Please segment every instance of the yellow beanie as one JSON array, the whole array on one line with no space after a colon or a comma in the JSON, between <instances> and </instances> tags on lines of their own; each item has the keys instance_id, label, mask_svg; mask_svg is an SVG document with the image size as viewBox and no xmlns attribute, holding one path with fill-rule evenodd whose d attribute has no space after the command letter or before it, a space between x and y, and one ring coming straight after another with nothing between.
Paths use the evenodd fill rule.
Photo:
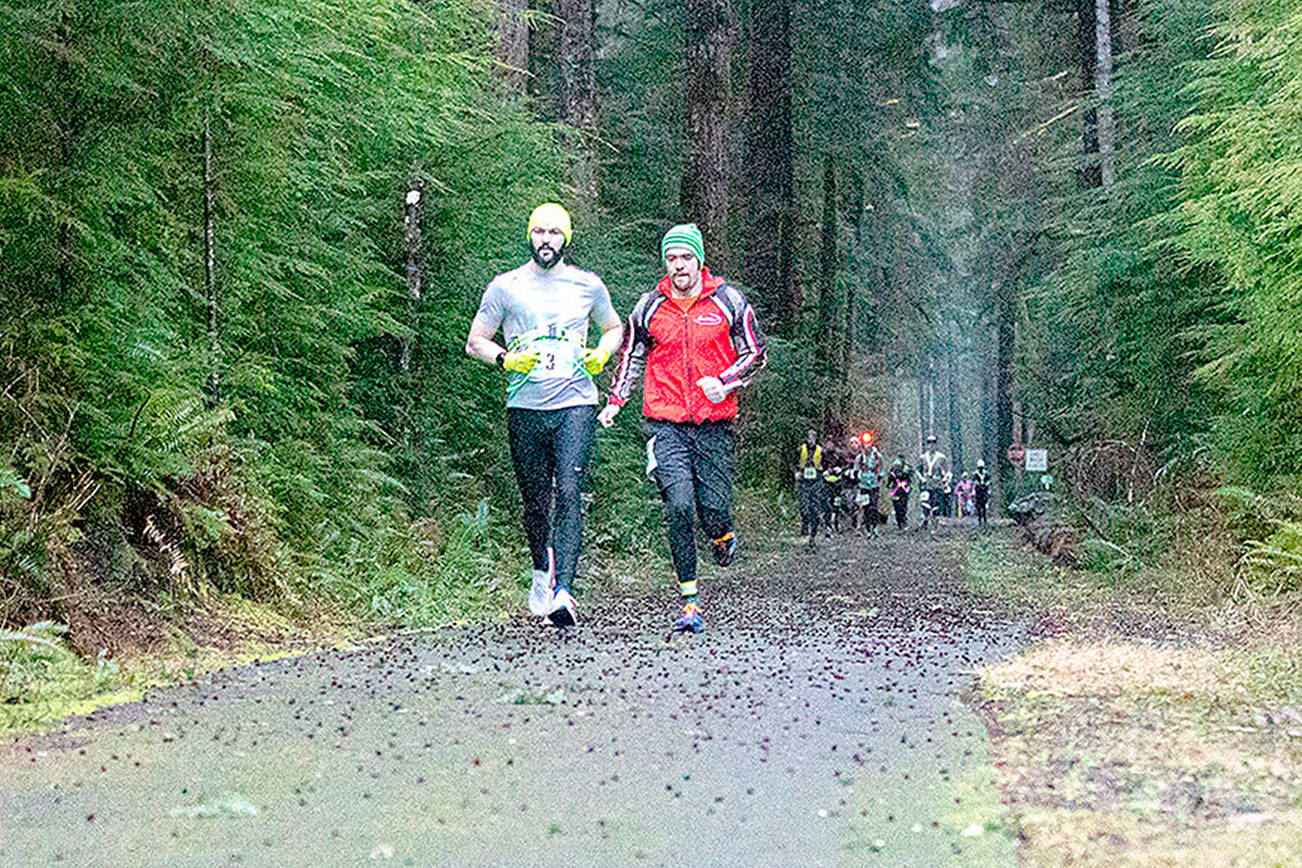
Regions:
<instances>
[{"instance_id":1,"label":"yellow beanie","mask_svg":"<svg viewBox=\"0 0 1302 868\"><path fill-rule=\"evenodd\" d=\"M539 225L550 225L560 230L564 237L567 245L571 242L572 232L571 218L567 211L559 204L549 202L539 205L532 213L528 221L527 237L531 236L535 227Z\"/></svg>"}]
</instances>

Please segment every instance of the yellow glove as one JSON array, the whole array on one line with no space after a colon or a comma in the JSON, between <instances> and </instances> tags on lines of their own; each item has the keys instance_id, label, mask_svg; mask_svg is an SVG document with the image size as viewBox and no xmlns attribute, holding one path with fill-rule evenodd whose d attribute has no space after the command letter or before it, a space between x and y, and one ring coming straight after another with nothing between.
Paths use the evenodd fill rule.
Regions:
<instances>
[{"instance_id":1,"label":"yellow glove","mask_svg":"<svg viewBox=\"0 0 1302 868\"><path fill-rule=\"evenodd\" d=\"M596 377L603 369L610 357L610 352L601 348L586 349L583 355L583 366L590 376Z\"/></svg>"},{"instance_id":2,"label":"yellow glove","mask_svg":"<svg viewBox=\"0 0 1302 868\"><path fill-rule=\"evenodd\" d=\"M540 360L538 355L528 352L507 352L503 358L502 365L506 370L527 375Z\"/></svg>"}]
</instances>

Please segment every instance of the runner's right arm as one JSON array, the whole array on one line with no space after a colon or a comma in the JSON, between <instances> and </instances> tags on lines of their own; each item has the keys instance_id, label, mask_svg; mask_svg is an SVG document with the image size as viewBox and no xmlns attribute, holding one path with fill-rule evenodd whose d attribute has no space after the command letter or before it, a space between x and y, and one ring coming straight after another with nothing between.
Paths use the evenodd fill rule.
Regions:
<instances>
[{"instance_id":1,"label":"runner's right arm","mask_svg":"<svg viewBox=\"0 0 1302 868\"><path fill-rule=\"evenodd\" d=\"M599 414L598 419L604 427L609 427L629 397L634 383L641 380L645 368L649 344L649 334L645 321L645 311L651 297L648 293L636 303L627 320L620 363L613 382L606 406Z\"/></svg>"},{"instance_id":2,"label":"runner's right arm","mask_svg":"<svg viewBox=\"0 0 1302 868\"><path fill-rule=\"evenodd\" d=\"M496 281L489 284L484 293L478 310L472 322L467 339L465 350L468 355L490 364L496 364L500 354L505 353L506 349L495 341L495 337L501 325L504 314L504 299Z\"/></svg>"},{"instance_id":3,"label":"runner's right arm","mask_svg":"<svg viewBox=\"0 0 1302 868\"><path fill-rule=\"evenodd\" d=\"M623 340L623 324L611 301L609 292L603 282L598 279L599 289L590 317L602 331L596 346L584 350L583 363L589 375L596 377L619 349Z\"/></svg>"},{"instance_id":4,"label":"runner's right arm","mask_svg":"<svg viewBox=\"0 0 1302 868\"><path fill-rule=\"evenodd\" d=\"M492 365L501 365L509 370L527 374L538 360L537 356L531 353L512 353L496 342L495 337L501 325L504 314L504 300L502 290L494 280L486 289L479 308L471 324L465 348L466 354Z\"/></svg>"}]
</instances>

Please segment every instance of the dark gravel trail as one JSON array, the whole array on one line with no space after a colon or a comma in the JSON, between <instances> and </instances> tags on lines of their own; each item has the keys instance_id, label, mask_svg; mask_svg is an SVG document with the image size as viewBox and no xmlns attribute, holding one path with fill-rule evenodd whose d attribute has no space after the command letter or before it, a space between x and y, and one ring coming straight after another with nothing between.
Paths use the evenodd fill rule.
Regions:
<instances>
[{"instance_id":1,"label":"dark gravel trail","mask_svg":"<svg viewBox=\"0 0 1302 868\"><path fill-rule=\"evenodd\" d=\"M194 686L155 692L144 702L102 711L54 735L20 740L0 753L0 847L10 865L364 865L977 865L1013 863L1014 841L1003 829L984 730L957 699L971 682L972 668L1018 646L1024 630L963 592L954 558L960 541L905 538L836 541L813 554L789 550L762 567L743 561L705 586L707 633L669 637L673 602L669 587L608 586L581 600L580 625L562 638L524 615L502 623L399 637L355 651L315 655L219 673Z\"/></svg>"}]
</instances>

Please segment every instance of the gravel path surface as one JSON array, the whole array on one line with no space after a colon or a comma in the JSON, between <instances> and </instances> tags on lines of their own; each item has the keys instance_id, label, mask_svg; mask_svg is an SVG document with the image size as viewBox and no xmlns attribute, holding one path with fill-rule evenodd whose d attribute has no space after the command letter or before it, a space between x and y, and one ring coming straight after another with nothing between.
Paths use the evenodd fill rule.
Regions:
<instances>
[{"instance_id":1,"label":"gravel path surface","mask_svg":"<svg viewBox=\"0 0 1302 868\"><path fill-rule=\"evenodd\" d=\"M563 636L523 615L506 622L397 637L353 651L314 655L232 670L76 721L57 734L25 738L0 751L0 843L8 865L620 865L1012 865L1015 844L1003 821L984 729L959 701L975 666L1017 648L1025 628L963 592L955 559L962 540L907 537L870 541L841 538L812 553L787 551L762 568L742 561L705 586L706 633L670 637L673 602L668 587L608 586L580 600L580 624Z\"/></svg>"}]
</instances>

